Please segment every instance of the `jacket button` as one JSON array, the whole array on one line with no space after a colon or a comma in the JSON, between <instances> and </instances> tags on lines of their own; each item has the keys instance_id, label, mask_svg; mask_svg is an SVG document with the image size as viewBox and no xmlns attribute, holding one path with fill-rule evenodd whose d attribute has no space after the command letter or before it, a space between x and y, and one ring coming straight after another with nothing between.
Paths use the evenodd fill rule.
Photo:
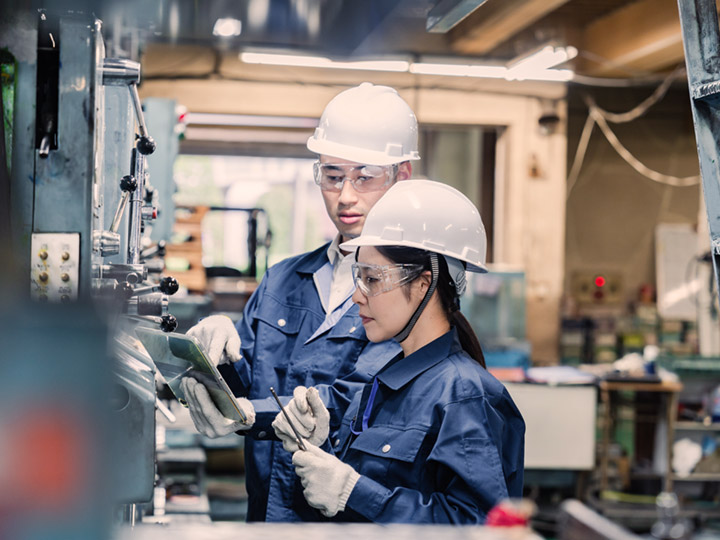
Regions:
<instances>
[{"instance_id":1,"label":"jacket button","mask_svg":"<svg viewBox=\"0 0 720 540\"><path fill-rule=\"evenodd\" d=\"M334 443L334 447L338 447L340 443L341 442L339 438L337 439L336 439Z\"/></svg>"},{"instance_id":2,"label":"jacket button","mask_svg":"<svg viewBox=\"0 0 720 540\"><path fill-rule=\"evenodd\" d=\"M266 433L265 431L260 431L258 434L258 438L265 438L267 434Z\"/></svg>"},{"instance_id":3,"label":"jacket button","mask_svg":"<svg viewBox=\"0 0 720 540\"><path fill-rule=\"evenodd\" d=\"M278 319L277 324L281 327L283 327L287 325L286 320L281 318L282 319Z\"/></svg>"},{"instance_id":4,"label":"jacket button","mask_svg":"<svg viewBox=\"0 0 720 540\"><path fill-rule=\"evenodd\" d=\"M354 326L349 329L349 333L353 333L356 329L356 327Z\"/></svg>"},{"instance_id":5,"label":"jacket button","mask_svg":"<svg viewBox=\"0 0 720 540\"><path fill-rule=\"evenodd\" d=\"M390 444L386 444L382 447L381 451L384 453L390 452L391 446Z\"/></svg>"}]
</instances>

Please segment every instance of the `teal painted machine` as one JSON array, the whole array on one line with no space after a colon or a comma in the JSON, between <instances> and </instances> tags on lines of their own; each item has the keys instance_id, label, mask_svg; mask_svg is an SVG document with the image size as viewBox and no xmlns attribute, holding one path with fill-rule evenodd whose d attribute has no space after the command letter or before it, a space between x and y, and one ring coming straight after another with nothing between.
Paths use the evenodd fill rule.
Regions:
<instances>
[{"instance_id":1,"label":"teal painted machine","mask_svg":"<svg viewBox=\"0 0 720 540\"><path fill-rule=\"evenodd\" d=\"M109 501L124 511L124 520L133 521L137 513L134 504L152 500L155 476L155 425L156 393L154 364L132 334L137 325L173 331L178 323L168 312L168 296L179 289L175 279L157 277L157 265L147 265L147 254L154 250L146 230L157 213L147 171L147 158L156 147L147 130L137 91L141 65L126 58L106 58L100 20L78 13L43 11L19 14L4 23L26 37L6 52L15 58L10 210L11 248L17 272L13 274L10 289L22 305L32 305L32 310L61 312L75 305L91 306L110 330L106 339L110 358L95 358L110 376L110 390L101 396L106 400L109 462L105 480L109 488ZM70 356L62 361L80 363L82 358ZM56 354L49 344L49 355Z\"/></svg>"}]
</instances>

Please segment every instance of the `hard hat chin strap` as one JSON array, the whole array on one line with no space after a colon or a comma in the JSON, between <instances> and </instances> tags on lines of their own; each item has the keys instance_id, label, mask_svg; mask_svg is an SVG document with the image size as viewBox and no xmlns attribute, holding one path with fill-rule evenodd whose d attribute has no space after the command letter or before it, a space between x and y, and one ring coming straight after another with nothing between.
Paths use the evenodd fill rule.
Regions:
<instances>
[{"instance_id":1,"label":"hard hat chin strap","mask_svg":"<svg viewBox=\"0 0 720 540\"><path fill-rule=\"evenodd\" d=\"M436 288L439 274L438 254L430 252L431 262L431 270L432 276L431 283L423 299L404 328L393 338L400 343L406 339L409 335L426 306Z\"/></svg>"}]
</instances>

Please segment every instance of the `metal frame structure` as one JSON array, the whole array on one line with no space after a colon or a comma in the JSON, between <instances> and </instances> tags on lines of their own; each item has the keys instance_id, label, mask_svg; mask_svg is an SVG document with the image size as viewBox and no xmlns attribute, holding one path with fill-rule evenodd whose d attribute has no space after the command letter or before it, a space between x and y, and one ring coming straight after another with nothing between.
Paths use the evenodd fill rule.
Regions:
<instances>
[{"instance_id":1,"label":"metal frame structure","mask_svg":"<svg viewBox=\"0 0 720 540\"><path fill-rule=\"evenodd\" d=\"M715 0L678 0L679 12L684 46L691 105L709 227L712 258L716 282L720 282L720 105L720 31L718 25L718 16Z\"/></svg>"}]
</instances>

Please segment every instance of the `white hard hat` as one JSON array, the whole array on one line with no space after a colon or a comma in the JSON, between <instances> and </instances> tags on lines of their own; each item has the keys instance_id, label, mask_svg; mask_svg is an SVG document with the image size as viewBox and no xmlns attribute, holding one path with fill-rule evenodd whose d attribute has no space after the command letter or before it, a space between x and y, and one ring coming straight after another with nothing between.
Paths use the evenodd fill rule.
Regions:
<instances>
[{"instance_id":1,"label":"white hard hat","mask_svg":"<svg viewBox=\"0 0 720 540\"><path fill-rule=\"evenodd\" d=\"M487 244L486 232L478 210L468 198L456 189L440 182L425 180L402 180L393 185L373 207L368 214L360 236L342 244L340 248L348 250L362 246L404 246L422 249L464 262L469 272L488 272L485 265Z\"/></svg>"},{"instance_id":2,"label":"white hard hat","mask_svg":"<svg viewBox=\"0 0 720 540\"><path fill-rule=\"evenodd\" d=\"M374 85L367 81L356 87L343 91L330 101L323 112L319 124L314 133L307 141L307 148L315 153L339 158L370 165L389 165L409 160L420 159L417 149L418 130L416 117L408 105L392 87Z\"/></svg>"}]
</instances>

